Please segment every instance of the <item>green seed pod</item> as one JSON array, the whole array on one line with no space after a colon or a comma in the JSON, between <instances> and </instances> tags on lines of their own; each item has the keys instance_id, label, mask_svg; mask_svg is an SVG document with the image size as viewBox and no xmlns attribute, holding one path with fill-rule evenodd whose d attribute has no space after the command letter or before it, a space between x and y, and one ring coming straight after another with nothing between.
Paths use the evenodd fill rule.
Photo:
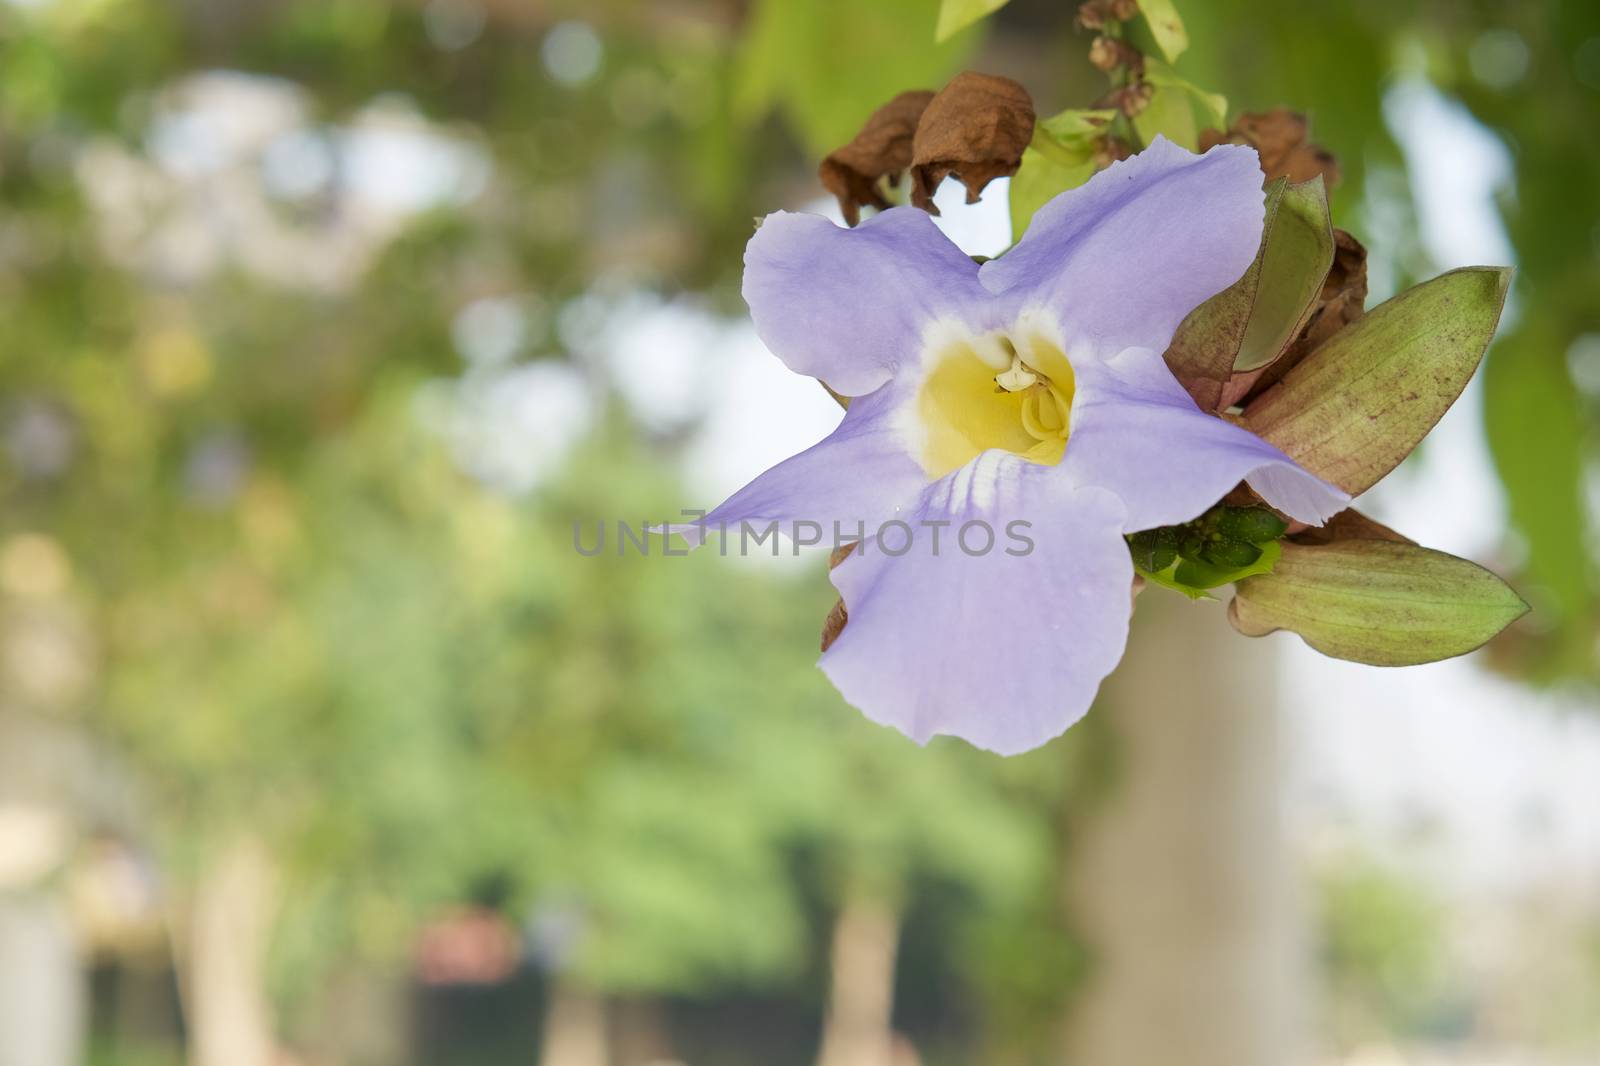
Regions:
<instances>
[{"instance_id":1,"label":"green seed pod","mask_svg":"<svg viewBox=\"0 0 1600 1066\"><path fill-rule=\"evenodd\" d=\"M1246 567L1256 562L1262 554L1262 549L1256 545L1244 540L1223 539L1207 544L1200 555L1206 561L1219 566L1236 567Z\"/></svg>"},{"instance_id":2,"label":"green seed pod","mask_svg":"<svg viewBox=\"0 0 1600 1066\"><path fill-rule=\"evenodd\" d=\"M1129 538L1134 563L1146 572L1157 573L1166 569L1177 558L1177 533L1172 527L1161 527L1136 533Z\"/></svg>"},{"instance_id":3,"label":"green seed pod","mask_svg":"<svg viewBox=\"0 0 1600 1066\"><path fill-rule=\"evenodd\" d=\"M1228 538L1253 544L1263 544L1280 538L1287 528L1286 523L1269 509L1254 507L1246 508L1226 507L1217 522L1217 529Z\"/></svg>"}]
</instances>

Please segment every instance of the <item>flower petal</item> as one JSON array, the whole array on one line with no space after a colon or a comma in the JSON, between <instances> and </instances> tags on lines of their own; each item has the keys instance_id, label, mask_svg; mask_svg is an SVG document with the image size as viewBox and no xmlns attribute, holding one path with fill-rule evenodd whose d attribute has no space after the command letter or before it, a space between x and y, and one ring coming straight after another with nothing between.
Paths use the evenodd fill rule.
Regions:
<instances>
[{"instance_id":1,"label":"flower petal","mask_svg":"<svg viewBox=\"0 0 1600 1066\"><path fill-rule=\"evenodd\" d=\"M896 367L919 353L924 331L933 321L954 316L975 324L991 299L977 280L978 265L948 240L925 212L907 207L888 210L853 229L840 228L821 216L780 212L766 217L746 249L743 291L759 337L793 372L822 379L837 392L850 396L865 395L885 383Z\"/></svg>"},{"instance_id":2,"label":"flower petal","mask_svg":"<svg viewBox=\"0 0 1600 1066\"><path fill-rule=\"evenodd\" d=\"M707 532L725 527L735 537L740 523L748 523L755 534L774 521L787 536L796 522L812 522L821 527L822 544L834 542L833 523L838 522L849 540L862 525L869 531L913 500L927 482L921 465L905 451L900 433L891 425L890 415L895 405L890 385L853 401L840 425L819 443L765 471L696 523L670 527L697 544Z\"/></svg>"},{"instance_id":3,"label":"flower petal","mask_svg":"<svg viewBox=\"0 0 1600 1066\"><path fill-rule=\"evenodd\" d=\"M928 487L905 516L914 533L909 551L892 557L904 538L891 527L853 553L831 575L847 606L849 622L819 663L846 699L875 721L895 727L920 743L944 733L1005 755L1029 750L1061 733L1086 713L1101 681L1122 657L1131 610L1132 561L1122 536L1123 507L1111 493L1073 485L1051 469L993 449ZM964 524L974 522L965 547L980 551L992 529L995 546L982 554L968 554L959 538ZM924 522L947 522L936 543ZM1031 551L1010 535L1015 531L1032 540Z\"/></svg>"},{"instance_id":4,"label":"flower petal","mask_svg":"<svg viewBox=\"0 0 1600 1066\"><path fill-rule=\"evenodd\" d=\"M1008 296L1019 309L1046 308L1057 318L1074 359L1088 353L1105 359L1130 346L1164 351L1181 320L1200 303L1235 282L1251 264L1261 239L1264 204L1260 169L1254 149L1225 144L1199 157L1158 136L1144 152L1112 165L1079 188L1062 193L1035 214L1024 237L1012 250L981 267L980 280L989 291Z\"/></svg>"},{"instance_id":5,"label":"flower petal","mask_svg":"<svg viewBox=\"0 0 1600 1066\"><path fill-rule=\"evenodd\" d=\"M1245 429L1201 411L1172 374L1157 351L1130 348L1112 361L1079 365L1071 434L1061 466L1073 483L1105 487L1120 496L1127 508L1127 532L1187 521L1202 513L1244 479L1271 505L1301 521L1319 525L1348 505L1349 495L1299 467L1281 451Z\"/></svg>"}]
</instances>

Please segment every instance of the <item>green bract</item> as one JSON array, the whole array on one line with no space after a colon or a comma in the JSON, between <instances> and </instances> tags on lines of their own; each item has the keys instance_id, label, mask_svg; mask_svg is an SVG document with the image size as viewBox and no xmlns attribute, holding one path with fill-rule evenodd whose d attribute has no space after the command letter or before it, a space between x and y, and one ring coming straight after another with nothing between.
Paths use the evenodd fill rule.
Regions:
<instances>
[{"instance_id":1,"label":"green bract","mask_svg":"<svg viewBox=\"0 0 1600 1066\"><path fill-rule=\"evenodd\" d=\"M1214 408L1231 373L1258 369L1273 361L1294 340L1310 314L1333 260L1334 241L1321 177L1292 187L1281 177L1268 186L1262 245L1255 261L1240 281L1195 309L1182 323L1165 357L1204 409Z\"/></svg>"},{"instance_id":2,"label":"green bract","mask_svg":"<svg viewBox=\"0 0 1600 1066\"><path fill-rule=\"evenodd\" d=\"M1272 573L1241 580L1229 614L1234 626L1245 635L1260 636L1281 628L1298 632L1314 649L1335 657L1381 666L1412 665L1452 657L1475 649L1528 610L1527 604L1494 574L1466 560L1418 546L1383 540L1350 540L1314 547L1286 543Z\"/></svg>"},{"instance_id":3,"label":"green bract","mask_svg":"<svg viewBox=\"0 0 1600 1066\"><path fill-rule=\"evenodd\" d=\"M1474 267L1454 271L1408 290L1341 330L1246 409L1243 424L1311 471L1356 496L1372 486L1411 452L1460 394L1481 359L1499 319L1511 273L1509 268Z\"/></svg>"}]
</instances>

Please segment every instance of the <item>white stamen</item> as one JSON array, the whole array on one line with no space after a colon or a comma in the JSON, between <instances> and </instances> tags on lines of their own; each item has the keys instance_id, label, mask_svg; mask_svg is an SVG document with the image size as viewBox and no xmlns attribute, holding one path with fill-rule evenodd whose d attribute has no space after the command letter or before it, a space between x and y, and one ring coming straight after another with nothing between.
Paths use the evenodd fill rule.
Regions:
<instances>
[{"instance_id":1,"label":"white stamen","mask_svg":"<svg viewBox=\"0 0 1600 1066\"><path fill-rule=\"evenodd\" d=\"M1018 392L1033 386L1039 379L1038 375L1024 366L1023 362L1019 356L1013 355L1010 368L995 377L996 383L1006 390L1012 392Z\"/></svg>"}]
</instances>

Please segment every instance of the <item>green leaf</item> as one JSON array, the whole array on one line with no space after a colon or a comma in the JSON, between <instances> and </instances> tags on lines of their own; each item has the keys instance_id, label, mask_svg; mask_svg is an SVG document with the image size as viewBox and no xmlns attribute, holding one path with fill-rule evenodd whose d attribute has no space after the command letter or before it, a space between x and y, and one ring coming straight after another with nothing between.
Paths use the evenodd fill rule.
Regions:
<instances>
[{"instance_id":1,"label":"green leaf","mask_svg":"<svg viewBox=\"0 0 1600 1066\"><path fill-rule=\"evenodd\" d=\"M1587 543L1588 521L1583 488L1587 438L1581 401L1565 363L1566 338L1541 320L1524 318L1515 333L1501 339L1487 359L1484 374L1484 419L1491 453L1508 498L1511 522L1528 545L1524 576L1541 585L1540 607L1549 606L1565 620L1579 620L1580 642L1588 646L1593 638L1583 620L1589 608L1593 575Z\"/></svg>"},{"instance_id":2,"label":"green leaf","mask_svg":"<svg viewBox=\"0 0 1600 1066\"><path fill-rule=\"evenodd\" d=\"M1183 321L1165 357L1203 408L1214 408L1231 373L1256 369L1273 361L1298 334L1311 313L1333 260L1335 245L1321 176L1292 187L1282 177L1268 186L1261 247L1255 260L1240 281L1199 306Z\"/></svg>"},{"instance_id":3,"label":"green leaf","mask_svg":"<svg viewBox=\"0 0 1600 1066\"><path fill-rule=\"evenodd\" d=\"M1316 474L1356 496L1378 481L1410 453L1460 394L1481 359L1498 323L1511 273L1510 268L1471 267L1453 271L1400 294L1335 334L1246 410L1242 423Z\"/></svg>"},{"instance_id":4,"label":"green leaf","mask_svg":"<svg viewBox=\"0 0 1600 1066\"><path fill-rule=\"evenodd\" d=\"M1226 128L1227 98L1222 94L1206 92L1180 76L1171 66L1152 57L1145 58L1144 80L1159 91L1168 90L1188 97L1194 105L1196 121L1219 128Z\"/></svg>"},{"instance_id":5,"label":"green leaf","mask_svg":"<svg viewBox=\"0 0 1600 1066\"><path fill-rule=\"evenodd\" d=\"M935 37L936 42L943 42L963 29L1005 6L1008 0L941 0Z\"/></svg>"},{"instance_id":6,"label":"green leaf","mask_svg":"<svg viewBox=\"0 0 1600 1066\"><path fill-rule=\"evenodd\" d=\"M1253 576L1271 573L1283 549L1281 542L1273 541L1261 546L1260 556L1248 565L1233 567L1214 564L1199 559L1181 558L1161 571L1147 571L1135 563L1135 571L1151 582L1180 592L1192 599L1210 599L1208 590Z\"/></svg>"},{"instance_id":7,"label":"green leaf","mask_svg":"<svg viewBox=\"0 0 1600 1066\"><path fill-rule=\"evenodd\" d=\"M1283 545L1282 555L1272 573L1240 582L1228 615L1236 628L1247 636L1261 636L1279 629L1293 630L1315 649L1333 657L1382 666L1412 665L1453 657L1478 648L1529 609L1522 599L1494 574L1466 560L1418 546L1383 540L1349 540L1322 546Z\"/></svg>"},{"instance_id":8,"label":"green leaf","mask_svg":"<svg viewBox=\"0 0 1600 1066\"><path fill-rule=\"evenodd\" d=\"M1150 31L1167 62L1174 62L1189 46L1188 34L1172 0L1140 0L1139 6L1146 19Z\"/></svg>"},{"instance_id":9,"label":"green leaf","mask_svg":"<svg viewBox=\"0 0 1600 1066\"><path fill-rule=\"evenodd\" d=\"M1200 126L1196 118L1193 98L1188 94L1177 90L1157 88L1146 106L1133 121L1140 138L1147 143L1159 135L1190 151L1197 151Z\"/></svg>"}]
</instances>

